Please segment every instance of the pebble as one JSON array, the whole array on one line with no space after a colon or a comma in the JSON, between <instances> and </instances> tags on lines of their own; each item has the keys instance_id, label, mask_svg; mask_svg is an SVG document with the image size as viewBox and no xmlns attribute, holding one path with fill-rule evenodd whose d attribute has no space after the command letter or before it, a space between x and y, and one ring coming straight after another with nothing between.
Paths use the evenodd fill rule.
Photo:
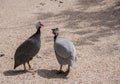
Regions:
<instances>
[{"instance_id":1,"label":"pebble","mask_svg":"<svg viewBox=\"0 0 120 84\"><path fill-rule=\"evenodd\" d=\"M5 56L5 54L0 54L0 58L1 57Z\"/></svg>"}]
</instances>

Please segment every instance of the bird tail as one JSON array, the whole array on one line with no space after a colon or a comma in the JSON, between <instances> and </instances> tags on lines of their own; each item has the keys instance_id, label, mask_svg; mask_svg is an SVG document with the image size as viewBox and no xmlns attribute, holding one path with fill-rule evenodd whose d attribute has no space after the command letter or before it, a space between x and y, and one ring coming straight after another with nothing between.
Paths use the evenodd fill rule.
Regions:
<instances>
[{"instance_id":1,"label":"bird tail","mask_svg":"<svg viewBox=\"0 0 120 84\"><path fill-rule=\"evenodd\" d=\"M15 62L14 67L15 70L19 65L18 66Z\"/></svg>"},{"instance_id":2,"label":"bird tail","mask_svg":"<svg viewBox=\"0 0 120 84\"><path fill-rule=\"evenodd\" d=\"M16 69L16 67L18 66L14 65L14 69Z\"/></svg>"}]
</instances>

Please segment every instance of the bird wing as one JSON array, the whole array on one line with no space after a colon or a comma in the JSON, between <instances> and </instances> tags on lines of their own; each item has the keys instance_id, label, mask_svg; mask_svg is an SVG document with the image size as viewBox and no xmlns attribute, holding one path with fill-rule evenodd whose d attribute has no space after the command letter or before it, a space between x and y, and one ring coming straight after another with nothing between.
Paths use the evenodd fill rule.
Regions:
<instances>
[{"instance_id":1,"label":"bird wing","mask_svg":"<svg viewBox=\"0 0 120 84\"><path fill-rule=\"evenodd\" d=\"M70 41L62 39L57 39L56 43L55 41L55 47L54 45L56 53L61 57L65 58L69 58L67 57L71 56L72 50L72 46Z\"/></svg>"},{"instance_id":2,"label":"bird wing","mask_svg":"<svg viewBox=\"0 0 120 84\"><path fill-rule=\"evenodd\" d=\"M15 58L17 56L29 56L27 57L32 56L36 55L40 48L38 45L38 43L32 39L29 39L27 40L18 47L15 54Z\"/></svg>"}]
</instances>

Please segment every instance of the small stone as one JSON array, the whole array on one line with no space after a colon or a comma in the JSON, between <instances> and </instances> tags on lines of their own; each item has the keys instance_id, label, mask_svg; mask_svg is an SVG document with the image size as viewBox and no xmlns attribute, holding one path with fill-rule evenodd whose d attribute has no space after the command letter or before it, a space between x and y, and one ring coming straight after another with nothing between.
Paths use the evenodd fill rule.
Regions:
<instances>
[{"instance_id":1,"label":"small stone","mask_svg":"<svg viewBox=\"0 0 120 84\"><path fill-rule=\"evenodd\" d=\"M60 7L60 5L57 6Z\"/></svg>"},{"instance_id":2,"label":"small stone","mask_svg":"<svg viewBox=\"0 0 120 84\"><path fill-rule=\"evenodd\" d=\"M42 3L41 1L40 5L44 6L45 4L46 3Z\"/></svg>"},{"instance_id":3,"label":"small stone","mask_svg":"<svg viewBox=\"0 0 120 84\"><path fill-rule=\"evenodd\" d=\"M0 58L1 57L5 56L5 54L0 54Z\"/></svg>"},{"instance_id":4,"label":"small stone","mask_svg":"<svg viewBox=\"0 0 120 84\"><path fill-rule=\"evenodd\" d=\"M59 1L59 3L64 3L61 1Z\"/></svg>"},{"instance_id":5,"label":"small stone","mask_svg":"<svg viewBox=\"0 0 120 84\"><path fill-rule=\"evenodd\" d=\"M41 56L37 55L36 54L36 58L43 58Z\"/></svg>"}]
</instances>

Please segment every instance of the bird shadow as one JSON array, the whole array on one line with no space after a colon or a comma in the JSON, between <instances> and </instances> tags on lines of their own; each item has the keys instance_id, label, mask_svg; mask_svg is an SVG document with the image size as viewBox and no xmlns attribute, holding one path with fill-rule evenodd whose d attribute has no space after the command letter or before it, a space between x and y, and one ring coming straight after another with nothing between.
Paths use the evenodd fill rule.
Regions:
<instances>
[{"instance_id":1,"label":"bird shadow","mask_svg":"<svg viewBox=\"0 0 120 84\"><path fill-rule=\"evenodd\" d=\"M60 78L67 79L67 77L63 74L55 74L59 71L57 70L51 70L43 69L39 69L38 71L37 69L37 74L41 76L42 77L49 79L54 78Z\"/></svg>"},{"instance_id":2,"label":"bird shadow","mask_svg":"<svg viewBox=\"0 0 120 84\"><path fill-rule=\"evenodd\" d=\"M20 70L6 70L8 71L4 71L3 74L6 76L13 76L23 74L27 72L28 71Z\"/></svg>"}]
</instances>

